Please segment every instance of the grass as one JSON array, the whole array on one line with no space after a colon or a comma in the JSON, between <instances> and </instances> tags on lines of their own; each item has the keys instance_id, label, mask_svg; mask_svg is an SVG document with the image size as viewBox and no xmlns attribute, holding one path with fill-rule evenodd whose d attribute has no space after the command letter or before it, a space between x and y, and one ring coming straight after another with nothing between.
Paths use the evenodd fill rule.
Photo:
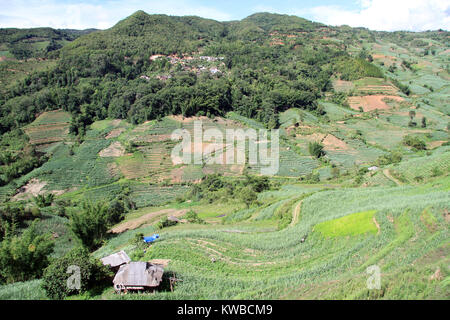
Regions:
<instances>
[{"instance_id":1,"label":"grass","mask_svg":"<svg viewBox=\"0 0 450 320\"><path fill-rule=\"evenodd\" d=\"M425 179L429 179L437 176L448 175L450 168L450 148L447 146L443 146L435 150L432 155L428 156L414 157L402 162L398 165L393 167L393 171L403 177L409 182L414 184L418 183L418 177Z\"/></svg>"},{"instance_id":2,"label":"grass","mask_svg":"<svg viewBox=\"0 0 450 320\"><path fill-rule=\"evenodd\" d=\"M31 280L33 281L21 282L17 282L13 284L6 285L0 286L0 300L46 300L47 298L44 289L41 288L41 280Z\"/></svg>"},{"instance_id":3,"label":"grass","mask_svg":"<svg viewBox=\"0 0 450 320\"><path fill-rule=\"evenodd\" d=\"M350 236L354 236L367 233L377 234L377 228L373 222L373 218L376 212L374 209L369 211L355 213L336 219L324 222L319 224L314 227L314 230L321 233L325 237L335 237Z\"/></svg>"},{"instance_id":4,"label":"grass","mask_svg":"<svg viewBox=\"0 0 450 320\"><path fill-rule=\"evenodd\" d=\"M432 208L433 213L445 208L449 200L445 190L448 183L443 180L441 185L417 187L369 188L362 189L331 190L314 193L303 200L298 224L278 231L274 220L254 221L238 219L242 215L255 215L255 210L237 210L224 225L211 224L203 225L182 225L160 230L161 239L150 248L141 260L145 261L156 258L171 259L167 271L176 273L183 281L179 283L173 293L159 292L154 295L129 295L120 299L158 299L247 298L254 299L259 297L280 298L288 294L292 299L303 295L292 290L294 282L297 288L310 288L309 296L325 295L325 288L330 288L329 281L338 280L327 295L336 298L355 296L360 298L369 293L365 291L365 277L361 274L363 266L369 263L379 263L393 274L399 274L410 262L423 256L433 248L437 248L445 242L447 231L440 226L429 240L421 235L426 226L415 223L425 208ZM109 240L107 244L97 252L95 256L102 256L120 249L133 250L127 243L137 231L126 232ZM384 282L383 298L392 298L401 296L395 277L390 277L388 282ZM314 225L316 232L322 223L333 237L324 237L318 232L310 233ZM109 288L95 298L119 299ZM372 220L375 213L382 230L378 236L373 236L377 229ZM429 285L427 296L437 293L435 285ZM152 227L144 227L143 232L153 233ZM345 279L359 279L348 286ZM414 234L420 238L414 242L408 241ZM306 242L301 243L301 236L309 234ZM391 215L394 219L395 226L386 217ZM418 273L430 272L421 268ZM358 213L354 213L355 208L361 208ZM217 260L211 264L212 256ZM204 205L197 203L197 209ZM398 260L396 255L401 255L402 259Z\"/></svg>"},{"instance_id":5,"label":"grass","mask_svg":"<svg viewBox=\"0 0 450 320\"><path fill-rule=\"evenodd\" d=\"M393 252L393 250L405 243L409 239L414 235L414 231L413 226L409 217L409 210L405 210L400 217L399 216L395 225L395 238L390 243L367 260L361 267L361 270L368 266L374 264L385 256L389 253Z\"/></svg>"}]
</instances>

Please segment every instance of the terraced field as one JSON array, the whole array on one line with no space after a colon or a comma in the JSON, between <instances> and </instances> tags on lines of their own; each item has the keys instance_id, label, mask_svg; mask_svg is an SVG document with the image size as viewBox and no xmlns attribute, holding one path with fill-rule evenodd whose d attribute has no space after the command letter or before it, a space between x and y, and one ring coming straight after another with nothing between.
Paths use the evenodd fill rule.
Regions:
<instances>
[{"instance_id":1,"label":"terraced field","mask_svg":"<svg viewBox=\"0 0 450 320\"><path fill-rule=\"evenodd\" d=\"M35 121L25 128L25 132L30 138L30 143L35 145L42 144L48 144L65 140L68 136L69 128L69 124L71 119L71 115L65 111L59 110L53 111L45 112L38 117Z\"/></svg>"},{"instance_id":2,"label":"terraced field","mask_svg":"<svg viewBox=\"0 0 450 320\"><path fill-rule=\"evenodd\" d=\"M223 298L227 299L268 297L275 298L297 297L334 298L387 298L401 296L401 289L406 277L405 270L423 275L423 279L415 282L416 286L424 286L425 290L417 290L413 297L419 298L431 292L436 296L448 297L448 291L437 281L429 281L437 266L424 264L426 258L439 252L444 255L440 262L448 261L448 224L445 211L450 200L448 192L448 178L432 186L354 189L317 192L303 200L298 223L280 231L275 231L270 220L226 224L222 226L214 225L199 226L181 225L161 232L161 240L155 243L142 260L161 259L170 260L168 269L184 281L178 283L175 292L158 292L153 298ZM365 267L375 264L381 267L383 291L371 292L366 288ZM421 217L425 211L433 217L435 227L431 233ZM120 248L108 245L96 254L101 257ZM118 298L110 289L103 292L101 298ZM152 297L146 295L128 295L119 298L135 299ZM133 231L149 234L153 232L148 226ZM332 283L333 291L319 290L328 286ZM296 201L291 209L295 211ZM126 250L134 250L127 245Z\"/></svg>"}]
</instances>

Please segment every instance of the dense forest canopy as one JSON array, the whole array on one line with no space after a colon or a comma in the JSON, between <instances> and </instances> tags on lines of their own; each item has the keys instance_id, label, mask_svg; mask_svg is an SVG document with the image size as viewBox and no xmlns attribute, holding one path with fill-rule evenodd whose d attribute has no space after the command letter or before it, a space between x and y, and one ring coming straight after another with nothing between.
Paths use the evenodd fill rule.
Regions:
<instances>
[{"instance_id":1,"label":"dense forest canopy","mask_svg":"<svg viewBox=\"0 0 450 320\"><path fill-rule=\"evenodd\" d=\"M197 115L222 115L233 109L241 114L277 126L277 113L293 106L319 112L316 102L326 90L330 90L330 77L334 74L339 74L346 79L353 79L365 76L383 76L377 67L362 59L355 58L346 53L344 44L317 39L328 27L293 16L266 14L255 14L241 21L220 23L216 21L191 16L177 17L162 15L150 15L139 11L107 30L92 32L79 38L60 49L58 63L51 70L34 73L13 86L2 98L0 131L4 133L32 121L39 112L61 108L73 114L72 133L83 133L85 126L96 120L108 117L127 119L136 124L170 114ZM60 30L53 35L49 29L23 32L35 36L44 33L53 38L74 35ZM22 33L13 35L19 39Z\"/></svg>"}]
</instances>

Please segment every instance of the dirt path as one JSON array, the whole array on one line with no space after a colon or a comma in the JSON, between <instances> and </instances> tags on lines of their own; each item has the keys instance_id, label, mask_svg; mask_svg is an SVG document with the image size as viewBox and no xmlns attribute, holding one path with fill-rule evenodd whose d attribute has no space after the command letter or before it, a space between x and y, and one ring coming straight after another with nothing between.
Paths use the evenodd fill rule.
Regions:
<instances>
[{"instance_id":1,"label":"dirt path","mask_svg":"<svg viewBox=\"0 0 450 320\"><path fill-rule=\"evenodd\" d=\"M399 186L402 185L402 182L401 182L397 179L392 176L389 171L389 169L384 169L383 172L384 175L389 179L395 183Z\"/></svg>"},{"instance_id":2,"label":"dirt path","mask_svg":"<svg viewBox=\"0 0 450 320\"><path fill-rule=\"evenodd\" d=\"M380 234L380 229L381 231L380 226L375 218L375 216L373 216L373 221L376 226L378 230L377 235Z\"/></svg>"},{"instance_id":3,"label":"dirt path","mask_svg":"<svg viewBox=\"0 0 450 320\"><path fill-rule=\"evenodd\" d=\"M226 255L222 252L218 251L219 250L227 251L227 249L219 246L211 242L200 239L186 238L185 240L191 245L202 249L212 258L223 261L227 263L235 265L256 266L272 265L279 262L272 261L268 261L248 260L236 258L232 258ZM211 245L215 246L218 250L209 247L206 245Z\"/></svg>"},{"instance_id":4,"label":"dirt path","mask_svg":"<svg viewBox=\"0 0 450 320\"><path fill-rule=\"evenodd\" d=\"M164 215L169 215L179 217L185 214L189 210L185 209L180 210L172 209L165 209L149 213L135 219L130 220L120 224L114 227L109 231L112 233L121 233L128 230L132 230L137 228L144 224L150 220L152 220L157 217Z\"/></svg>"},{"instance_id":5,"label":"dirt path","mask_svg":"<svg viewBox=\"0 0 450 320\"><path fill-rule=\"evenodd\" d=\"M302 200L298 202L298 203L295 207L293 211L293 216L291 221L290 226L293 226L298 223L301 207L303 200Z\"/></svg>"}]
</instances>

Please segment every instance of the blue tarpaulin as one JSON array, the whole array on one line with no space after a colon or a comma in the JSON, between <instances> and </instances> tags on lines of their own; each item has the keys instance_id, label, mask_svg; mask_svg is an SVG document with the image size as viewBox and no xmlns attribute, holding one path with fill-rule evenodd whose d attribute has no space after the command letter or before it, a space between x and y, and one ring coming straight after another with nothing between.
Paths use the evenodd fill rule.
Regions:
<instances>
[{"instance_id":1,"label":"blue tarpaulin","mask_svg":"<svg viewBox=\"0 0 450 320\"><path fill-rule=\"evenodd\" d=\"M154 235L147 237L142 238L144 239L144 242L149 243L153 242L157 239L159 238L159 234L154 234Z\"/></svg>"}]
</instances>

